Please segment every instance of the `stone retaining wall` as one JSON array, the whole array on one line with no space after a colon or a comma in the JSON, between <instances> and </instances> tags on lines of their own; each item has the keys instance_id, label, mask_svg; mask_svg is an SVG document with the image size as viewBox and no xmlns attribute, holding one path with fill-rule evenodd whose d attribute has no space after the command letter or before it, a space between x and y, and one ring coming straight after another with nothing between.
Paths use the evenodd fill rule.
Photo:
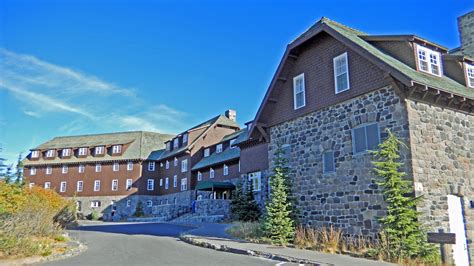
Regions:
<instances>
[{"instance_id":1,"label":"stone retaining wall","mask_svg":"<svg viewBox=\"0 0 474 266\"><path fill-rule=\"evenodd\" d=\"M226 218L230 216L230 206L231 200L215 199L205 199L197 201L196 202L195 211L196 215L204 216L217 215L224 215Z\"/></svg>"}]
</instances>

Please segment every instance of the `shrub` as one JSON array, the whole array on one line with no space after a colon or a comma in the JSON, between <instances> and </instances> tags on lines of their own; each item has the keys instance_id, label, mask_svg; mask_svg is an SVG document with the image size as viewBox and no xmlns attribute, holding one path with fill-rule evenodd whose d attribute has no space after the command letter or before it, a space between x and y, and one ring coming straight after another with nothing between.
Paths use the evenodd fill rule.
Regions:
<instances>
[{"instance_id":1,"label":"shrub","mask_svg":"<svg viewBox=\"0 0 474 266\"><path fill-rule=\"evenodd\" d=\"M257 222L235 222L234 225L226 230L227 233L237 238L244 239L251 242L261 242L262 240L263 232L261 231L261 227L259 223Z\"/></svg>"},{"instance_id":2,"label":"shrub","mask_svg":"<svg viewBox=\"0 0 474 266\"><path fill-rule=\"evenodd\" d=\"M96 221L100 219L100 214L97 210L93 210L88 216L89 221L90 220L92 220Z\"/></svg>"},{"instance_id":3,"label":"shrub","mask_svg":"<svg viewBox=\"0 0 474 266\"><path fill-rule=\"evenodd\" d=\"M141 201L138 201L135 211L134 216L137 217L143 217L144 215L143 206Z\"/></svg>"}]
</instances>

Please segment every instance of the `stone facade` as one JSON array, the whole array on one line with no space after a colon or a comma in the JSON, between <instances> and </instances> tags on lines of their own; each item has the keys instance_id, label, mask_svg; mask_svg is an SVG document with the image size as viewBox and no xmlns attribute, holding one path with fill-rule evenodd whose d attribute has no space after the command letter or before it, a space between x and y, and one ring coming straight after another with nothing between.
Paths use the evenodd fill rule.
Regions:
<instances>
[{"instance_id":1,"label":"stone facade","mask_svg":"<svg viewBox=\"0 0 474 266\"><path fill-rule=\"evenodd\" d=\"M203 216L222 215L226 218L228 218L230 214L230 204L231 200L217 199L204 199L202 200L196 201L195 209L195 213L198 215Z\"/></svg>"},{"instance_id":2,"label":"stone facade","mask_svg":"<svg viewBox=\"0 0 474 266\"><path fill-rule=\"evenodd\" d=\"M465 55L474 58L474 11L471 11L471 12L464 15L458 18L458 28L460 33L461 43L461 52Z\"/></svg>"},{"instance_id":3,"label":"stone facade","mask_svg":"<svg viewBox=\"0 0 474 266\"><path fill-rule=\"evenodd\" d=\"M275 151L279 145L290 145L288 157L294 186L294 193L298 200L297 205L301 223L318 227L331 225L341 228L348 234L362 234L374 236L378 232L377 217L384 215L385 203L372 173L372 157L371 153L353 154L351 137L353 128L364 124L378 122L379 130L382 139L387 136L386 129L389 129L408 143L408 127L407 114L403 102L392 89L388 86L341 103L328 107L280 124L270 128L269 160L271 170ZM322 153L330 150L334 151L336 172L328 174L323 174ZM405 149L402 155L407 173L411 167L409 150Z\"/></svg>"}]
</instances>

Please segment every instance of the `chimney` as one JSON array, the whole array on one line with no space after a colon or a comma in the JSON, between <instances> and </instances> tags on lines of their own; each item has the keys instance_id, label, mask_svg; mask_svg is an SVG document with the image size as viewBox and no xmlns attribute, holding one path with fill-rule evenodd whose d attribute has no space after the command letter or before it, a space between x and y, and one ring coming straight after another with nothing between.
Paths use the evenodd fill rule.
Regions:
<instances>
[{"instance_id":1,"label":"chimney","mask_svg":"<svg viewBox=\"0 0 474 266\"><path fill-rule=\"evenodd\" d=\"M469 57L474 58L474 11L472 11L468 13L459 17L458 18L458 29L460 34L461 44L460 50L462 54Z\"/></svg>"},{"instance_id":2,"label":"chimney","mask_svg":"<svg viewBox=\"0 0 474 266\"><path fill-rule=\"evenodd\" d=\"M236 122L236 115L237 115L235 110L230 109L226 111L225 114L226 117L235 122Z\"/></svg>"}]
</instances>

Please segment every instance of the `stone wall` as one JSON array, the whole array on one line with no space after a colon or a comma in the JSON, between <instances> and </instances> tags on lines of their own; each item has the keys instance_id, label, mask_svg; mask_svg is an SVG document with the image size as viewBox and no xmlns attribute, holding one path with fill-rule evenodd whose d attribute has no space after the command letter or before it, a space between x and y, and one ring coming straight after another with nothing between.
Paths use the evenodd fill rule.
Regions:
<instances>
[{"instance_id":1,"label":"stone wall","mask_svg":"<svg viewBox=\"0 0 474 266\"><path fill-rule=\"evenodd\" d=\"M472 11L458 18L458 29L460 34L461 44L461 51L463 54L472 58L474 57L474 11Z\"/></svg>"},{"instance_id":2,"label":"stone wall","mask_svg":"<svg viewBox=\"0 0 474 266\"><path fill-rule=\"evenodd\" d=\"M196 201L195 212L196 214L201 216L220 215L224 215L224 217L228 218L230 214L230 204L231 200L215 199L204 199L202 200Z\"/></svg>"},{"instance_id":3,"label":"stone wall","mask_svg":"<svg viewBox=\"0 0 474 266\"><path fill-rule=\"evenodd\" d=\"M289 144L289 161L294 185L293 189L298 201L297 206L300 211L299 215L301 223L318 227L332 225L343 229L346 233L357 234L374 235L378 229L376 217L384 215L385 203L372 173L372 154L366 153L353 155L351 137L353 128L366 123L378 122L382 139L386 137L385 129L389 129L404 140L408 140L408 126L405 105L390 87L385 87L341 103L277 125L270 129L271 141L269 145L270 170L274 167L272 162L278 145ZM334 151L336 172L329 174L323 174L322 163L322 153L328 150ZM411 169L409 149L405 149L402 155L407 170Z\"/></svg>"},{"instance_id":4,"label":"stone wall","mask_svg":"<svg viewBox=\"0 0 474 266\"><path fill-rule=\"evenodd\" d=\"M474 212L470 205L470 201L474 199L474 115L463 114L452 110L444 109L426 104L409 101L407 105L408 111L413 169L413 175L418 195L423 195L422 201L417 209L423 213L422 220L432 232L442 228L449 233L449 223L447 199L447 195L456 195L462 198L464 203L464 211L469 247L472 261L474 261L474 246L472 242L474 238Z\"/></svg>"}]
</instances>

